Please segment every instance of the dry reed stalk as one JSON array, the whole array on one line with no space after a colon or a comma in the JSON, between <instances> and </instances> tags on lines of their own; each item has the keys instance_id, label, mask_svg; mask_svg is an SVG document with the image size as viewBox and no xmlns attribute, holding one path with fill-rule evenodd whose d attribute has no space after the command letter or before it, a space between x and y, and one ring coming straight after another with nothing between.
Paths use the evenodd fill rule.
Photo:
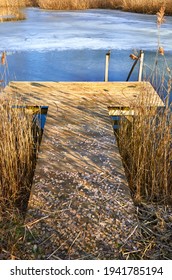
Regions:
<instances>
[{"instance_id":1,"label":"dry reed stalk","mask_svg":"<svg viewBox=\"0 0 172 280\"><path fill-rule=\"evenodd\" d=\"M123 160L126 172L131 190L135 199L140 200L145 199L155 201L172 201L172 151L171 147L172 143L172 116L170 108L167 108L159 110L155 108L149 108L142 104L138 104L134 109L136 113L135 117L131 118L129 122L126 118L121 119L119 131L117 135L120 150ZM145 95L149 93L145 93Z\"/></svg>"},{"instance_id":2,"label":"dry reed stalk","mask_svg":"<svg viewBox=\"0 0 172 280\"><path fill-rule=\"evenodd\" d=\"M25 2L27 1L24 0L0 0L0 7L23 7L25 6Z\"/></svg>"},{"instance_id":3,"label":"dry reed stalk","mask_svg":"<svg viewBox=\"0 0 172 280\"><path fill-rule=\"evenodd\" d=\"M3 52L1 56L1 64L4 65L6 64L6 52Z\"/></svg>"},{"instance_id":4,"label":"dry reed stalk","mask_svg":"<svg viewBox=\"0 0 172 280\"><path fill-rule=\"evenodd\" d=\"M157 13L162 6L166 9L166 14L172 14L172 9L171 0L145 0L141 1L137 0L122 0L122 6L124 10L135 12L148 13L154 14Z\"/></svg>"},{"instance_id":5,"label":"dry reed stalk","mask_svg":"<svg viewBox=\"0 0 172 280\"><path fill-rule=\"evenodd\" d=\"M8 0L0 0L0 7L16 7L33 6L37 6L44 9L64 10L89 9L94 9L99 8L106 9L121 9L126 11L146 13L150 13L154 14L158 12L158 11L162 5L162 3L166 10L166 14L172 14L172 9L171 0L145 0L141 1L137 0L104 0L106 1L100 0L45 0L21 0L23 1L15 0L16 1Z\"/></svg>"},{"instance_id":6,"label":"dry reed stalk","mask_svg":"<svg viewBox=\"0 0 172 280\"><path fill-rule=\"evenodd\" d=\"M0 112L0 156L1 160L0 163L0 260L2 255L4 259L9 259L16 258L14 252L24 233L23 220L27 206L35 168L38 146L38 141L36 133L36 127L33 122L32 114L28 114L27 108L22 107L15 103L14 107L14 100L8 99L7 100L1 99Z\"/></svg>"},{"instance_id":7,"label":"dry reed stalk","mask_svg":"<svg viewBox=\"0 0 172 280\"><path fill-rule=\"evenodd\" d=\"M159 47L158 51L159 53L160 54L164 56L165 52L163 47Z\"/></svg>"},{"instance_id":8,"label":"dry reed stalk","mask_svg":"<svg viewBox=\"0 0 172 280\"><path fill-rule=\"evenodd\" d=\"M159 28L165 21L165 17L164 19L165 13L165 7L163 4L163 7L162 5L157 13L157 24Z\"/></svg>"},{"instance_id":9,"label":"dry reed stalk","mask_svg":"<svg viewBox=\"0 0 172 280\"><path fill-rule=\"evenodd\" d=\"M21 20L25 19L25 16L21 10L21 8L26 6L25 0L20 0L22 1L17 0L11 1L13 0L0 0L0 22L16 20Z\"/></svg>"},{"instance_id":10,"label":"dry reed stalk","mask_svg":"<svg viewBox=\"0 0 172 280\"><path fill-rule=\"evenodd\" d=\"M0 92L2 91L4 87L7 83L9 71L8 66L7 55L5 51L3 52L2 52L0 60Z\"/></svg>"},{"instance_id":11,"label":"dry reed stalk","mask_svg":"<svg viewBox=\"0 0 172 280\"><path fill-rule=\"evenodd\" d=\"M27 208L27 202L29 195L32 182L33 174L35 166L36 158L36 143L34 142L33 129L34 127L32 119L32 115L28 115L26 108L21 108L13 107L12 101L2 101L0 108L0 155L1 159L0 164L0 204L8 205L11 207L18 207L21 211Z\"/></svg>"},{"instance_id":12,"label":"dry reed stalk","mask_svg":"<svg viewBox=\"0 0 172 280\"><path fill-rule=\"evenodd\" d=\"M152 84L158 89L165 89L166 99L166 107L163 109L150 108L145 105L147 104L138 104L134 109L136 113L135 117L130 119L130 122L124 118L121 119L121 124L119 132L117 135L118 141L130 187L133 193L134 198L138 201L143 199L161 202L172 202L172 124L172 114L171 109L169 106L169 98L171 90L171 85L172 81L171 72L164 55L164 48L160 44L160 27L165 21L164 17L165 13L165 6L163 5L157 13L158 39L158 48L152 73ZM159 70L158 59L159 54L163 56L164 58L165 69L166 73ZM149 92L145 91L144 96L145 101L149 96ZM160 79L162 84L159 84Z\"/></svg>"},{"instance_id":13,"label":"dry reed stalk","mask_svg":"<svg viewBox=\"0 0 172 280\"><path fill-rule=\"evenodd\" d=\"M75 9L83 9L102 8L117 8L121 7L122 0L108 0L104 1L100 0L93 0L95 1L89 0L47 0L37 0L35 1L33 0L34 5L36 5L37 4L40 8L49 9L66 10Z\"/></svg>"}]
</instances>

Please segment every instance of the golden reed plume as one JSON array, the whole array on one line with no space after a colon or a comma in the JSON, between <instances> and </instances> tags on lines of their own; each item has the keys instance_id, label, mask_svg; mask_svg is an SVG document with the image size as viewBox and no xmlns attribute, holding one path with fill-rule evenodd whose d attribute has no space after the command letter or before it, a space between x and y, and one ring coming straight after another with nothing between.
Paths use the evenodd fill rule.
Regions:
<instances>
[{"instance_id":1,"label":"golden reed plume","mask_svg":"<svg viewBox=\"0 0 172 280\"><path fill-rule=\"evenodd\" d=\"M157 14L157 24L159 28L165 21L164 14L165 16L165 5L163 5L157 13L156 16Z\"/></svg>"},{"instance_id":2,"label":"golden reed plume","mask_svg":"<svg viewBox=\"0 0 172 280\"><path fill-rule=\"evenodd\" d=\"M1 58L1 64L4 65L5 65L6 61L6 52L3 52Z\"/></svg>"}]
</instances>

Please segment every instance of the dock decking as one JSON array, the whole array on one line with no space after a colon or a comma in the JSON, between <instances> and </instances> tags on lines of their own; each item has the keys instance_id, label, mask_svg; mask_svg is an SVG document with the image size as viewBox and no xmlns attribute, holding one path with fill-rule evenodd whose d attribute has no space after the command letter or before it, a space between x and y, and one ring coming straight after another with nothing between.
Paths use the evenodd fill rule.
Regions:
<instances>
[{"instance_id":1,"label":"dock decking","mask_svg":"<svg viewBox=\"0 0 172 280\"><path fill-rule=\"evenodd\" d=\"M145 91L150 91L149 101L151 106L163 106L163 103L151 86L147 83L130 82L124 83L120 82L106 83L102 82L98 83L86 82L82 83L54 82L12 82L5 88L5 93L10 95L27 105L48 106L48 114L34 179L26 220L29 230L33 233L34 239L24 246L26 251L31 250L30 258L39 258L39 253L33 255L32 249L35 243L39 248L38 252L44 251L43 259L116 259L127 256L127 252L137 249L137 218L125 176L121 159L109 116L108 107L127 107L142 98Z\"/></svg>"}]
</instances>

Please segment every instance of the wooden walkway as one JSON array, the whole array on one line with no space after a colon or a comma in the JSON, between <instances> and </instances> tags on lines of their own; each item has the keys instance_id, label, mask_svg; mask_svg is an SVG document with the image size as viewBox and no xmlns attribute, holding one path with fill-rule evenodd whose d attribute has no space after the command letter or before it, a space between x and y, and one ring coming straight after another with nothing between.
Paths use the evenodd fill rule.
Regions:
<instances>
[{"instance_id":1,"label":"wooden walkway","mask_svg":"<svg viewBox=\"0 0 172 280\"><path fill-rule=\"evenodd\" d=\"M31 105L48 106L48 114L32 189L26 221L29 230L33 236L33 240L25 244L25 251L31 250L29 258L60 259L114 259L127 257L128 252L137 249L137 219L125 176L121 159L109 116L108 107L127 107L143 98L145 92L149 91L149 105L156 106L163 106L162 102L150 85L146 83L131 82L123 83L101 83L36 82L11 82L5 91L23 104ZM33 254L32 249L36 243L38 251ZM45 252L40 257L41 252Z\"/></svg>"}]
</instances>

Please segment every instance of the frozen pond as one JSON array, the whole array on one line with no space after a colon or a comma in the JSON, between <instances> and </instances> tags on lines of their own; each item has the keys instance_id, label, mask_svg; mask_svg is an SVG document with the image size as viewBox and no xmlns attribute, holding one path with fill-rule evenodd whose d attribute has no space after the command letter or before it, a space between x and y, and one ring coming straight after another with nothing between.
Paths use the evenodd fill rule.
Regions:
<instances>
[{"instance_id":1,"label":"frozen pond","mask_svg":"<svg viewBox=\"0 0 172 280\"><path fill-rule=\"evenodd\" d=\"M136 48L137 49L154 50L157 46L157 35L156 16L148 15L143 15L111 10L94 10L65 12L57 11L46 11L38 9L27 9L26 11L27 21L1 23L0 36L1 37L0 50L19 51L35 51L66 50L79 50L84 49L97 50L106 49L123 50ZM166 21L161 28L161 38L166 50L172 50L172 18L167 16Z\"/></svg>"},{"instance_id":2,"label":"frozen pond","mask_svg":"<svg viewBox=\"0 0 172 280\"><path fill-rule=\"evenodd\" d=\"M110 71L109 80L113 81L126 80L129 71L133 63L129 56L132 51L143 49L145 52L145 60L149 65L153 62L158 43L158 32L156 24L156 16L127 13L119 11L107 10L67 11L68 12L54 11L48 11L30 8L25 10L27 20L18 22L12 22L0 23L0 51L6 51L8 62L8 72L5 79L12 80L63 81L103 81L104 75L105 53L111 49ZM172 64L172 17L166 17L166 21L161 28L161 43L165 48L167 60L170 65ZM135 71L130 80L137 80L137 72Z\"/></svg>"}]
</instances>

